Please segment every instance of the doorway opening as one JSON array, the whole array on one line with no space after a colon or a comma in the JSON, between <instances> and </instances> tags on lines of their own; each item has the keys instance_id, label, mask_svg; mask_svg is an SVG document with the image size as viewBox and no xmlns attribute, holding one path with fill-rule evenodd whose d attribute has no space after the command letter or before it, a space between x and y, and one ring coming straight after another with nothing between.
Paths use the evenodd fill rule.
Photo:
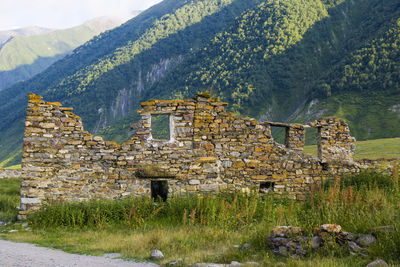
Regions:
<instances>
[{"instance_id":1,"label":"doorway opening","mask_svg":"<svg viewBox=\"0 0 400 267\"><path fill-rule=\"evenodd\" d=\"M165 202L167 200L168 196L168 181L151 180L151 194L152 198L156 201L160 200Z\"/></svg>"},{"instance_id":2,"label":"doorway opening","mask_svg":"<svg viewBox=\"0 0 400 267\"><path fill-rule=\"evenodd\" d=\"M262 193L269 193L274 191L275 182L261 182L260 185L259 192Z\"/></svg>"}]
</instances>

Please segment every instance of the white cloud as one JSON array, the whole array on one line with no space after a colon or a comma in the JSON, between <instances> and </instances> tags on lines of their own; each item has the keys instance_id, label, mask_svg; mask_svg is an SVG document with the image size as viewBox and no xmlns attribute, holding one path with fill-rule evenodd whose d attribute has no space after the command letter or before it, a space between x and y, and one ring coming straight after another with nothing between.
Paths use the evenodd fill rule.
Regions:
<instances>
[{"instance_id":1,"label":"white cloud","mask_svg":"<svg viewBox=\"0 0 400 267\"><path fill-rule=\"evenodd\" d=\"M21 27L30 26L39 26L51 28L64 28L77 25L89 19L100 16L125 13L129 11L138 10L143 10L161 1L162 0L1 0L0 7L0 30L8 29L17 26Z\"/></svg>"}]
</instances>

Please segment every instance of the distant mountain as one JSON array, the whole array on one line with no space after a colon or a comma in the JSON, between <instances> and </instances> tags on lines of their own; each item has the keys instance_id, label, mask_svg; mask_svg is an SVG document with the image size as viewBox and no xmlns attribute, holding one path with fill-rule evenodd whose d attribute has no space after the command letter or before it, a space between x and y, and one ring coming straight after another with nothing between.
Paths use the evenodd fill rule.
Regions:
<instances>
[{"instance_id":1,"label":"distant mountain","mask_svg":"<svg viewBox=\"0 0 400 267\"><path fill-rule=\"evenodd\" d=\"M16 29L12 30L0 31L0 45L11 38L15 37L16 36L28 36L41 34L53 31L52 29L45 28L34 26L30 27L28 27Z\"/></svg>"},{"instance_id":2,"label":"distant mountain","mask_svg":"<svg viewBox=\"0 0 400 267\"><path fill-rule=\"evenodd\" d=\"M56 61L60 59L77 47L100 33L118 26L129 18L125 16L101 17L86 22L79 26L62 30L52 30L35 27L26 28L3 32L0 32L0 36L9 36L0 46L0 90L10 86L15 82L25 80L42 71ZM130 13L130 18L138 14L139 12Z\"/></svg>"},{"instance_id":3,"label":"distant mountain","mask_svg":"<svg viewBox=\"0 0 400 267\"><path fill-rule=\"evenodd\" d=\"M267 0L165 0L117 28L97 36L31 79L15 85L0 92L0 114L4 115L0 123L0 161L9 158L8 166L18 161L22 139L23 123L28 92L40 94L48 101L59 101L68 106L73 106L76 113L83 118L85 129L119 141L127 139L130 124L138 119L137 110L141 101L154 98L184 98L194 96L195 92L207 90L229 102L231 111L265 120L305 122L323 116L339 116L348 120L353 134L359 139L368 139L400 136L400 2L396 0L287 0L283 1Z\"/></svg>"}]
</instances>

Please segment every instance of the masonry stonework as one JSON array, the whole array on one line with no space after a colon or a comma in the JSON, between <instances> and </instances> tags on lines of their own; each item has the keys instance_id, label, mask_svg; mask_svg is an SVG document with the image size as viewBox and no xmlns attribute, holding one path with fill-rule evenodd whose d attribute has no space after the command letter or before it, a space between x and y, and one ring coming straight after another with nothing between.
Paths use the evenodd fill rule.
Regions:
<instances>
[{"instance_id":1,"label":"masonry stonework","mask_svg":"<svg viewBox=\"0 0 400 267\"><path fill-rule=\"evenodd\" d=\"M21 176L21 170L17 169L6 169L0 168L0 179L7 178L20 178Z\"/></svg>"},{"instance_id":2,"label":"masonry stonework","mask_svg":"<svg viewBox=\"0 0 400 267\"><path fill-rule=\"evenodd\" d=\"M28 103L23 146L21 201L21 209L19 218L24 219L27 214L36 210L43 204L55 201L81 201L95 198L108 199L118 199L131 196L151 195L151 183L157 181L167 181L169 195L201 192L206 193L221 191L247 191L267 185L271 187L269 191L278 196L285 195L293 199L305 199L311 184L342 173L360 171L353 161L354 147L354 138L350 136L349 128L343 120L335 118L318 120L307 124L289 124L266 122L260 123L255 119L238 117L225 111L226 104L205 94L198 94L195 99L183 100L152 100L142 103L142 109L138 111L142 117L138 124L136 134L128 141L120 145L84 131L81 118L71 112L72 108L63 107L59 102L46 102L39 96L31 94ZM170 138L166 140L157 140L152 137L151 115L168 114L170 123ZM305 128L318 127L318 158L304 154ZM271 135L271 126L286 127L286 140L284 145L276 143Z\"/></svg>"}]
</instances>

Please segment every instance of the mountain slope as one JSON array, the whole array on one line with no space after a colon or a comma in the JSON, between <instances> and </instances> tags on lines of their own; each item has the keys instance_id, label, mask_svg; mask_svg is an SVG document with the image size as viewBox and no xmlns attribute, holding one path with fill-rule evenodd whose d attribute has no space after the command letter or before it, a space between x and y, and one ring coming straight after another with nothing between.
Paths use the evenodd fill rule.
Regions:
<instances>
[{"instance_id":1,"label":"mountain slope","mask_svg":"<svg viewBox=\"0 0 400 267\"><path fill-rule=\"evenodd\" d=\"M0 90L8 87L14 83L21 80L25 80L40 72L53 63L63 57L72 50L100 33L119 25L123 22L123 18L113 17L103 17L91 20L79 26L68 29L41 33L44 31L39 29L35 31L33 29L29 31L16 31L15 34L22 33L19 35L10 37L0 48ZM33 34L37 32L42 34Z\"/></svg>"},{"instance_id":2,"label":"mountain slope","mask_svg":"<svg viewBox=\"0 0 400 267\"><path fill-rule=\"evenodd\" d=\"M41 34L46 33L51 31L53 30L45 28L39 27L34 26L32 27L28 27L11 30L8 30L0 31L0 45L11 38L18 36L28 36Z\"/></svg>"},{"instance_id":3,"label":"mountain slope","mask_svg":"<svg viewBox=\"0 0 400 267\"><path fill-rule=\"evenodd\" d=\"M20 147L21 135L15 132L22 132L27 94L29 91L41 94L47 99L53 99L75 107L75 112L83 116L86 129L102 129L114 121L123 118L135 109L140 101L140 95L185 57L201 47L213 36L222 30L244 11L257 5L261 0L242 1L238 0L203 0L183 1L167 0L140 14L140 15L116 29L102 34L78 48L61 60L54 64L44 72L37 75L29 81L19 84L0 92L0 111L5 115L5 119L0 121L0 159L11 155Z\"/></svg>"},{"instance_id":4,"label":"mountain slope","mask_svg":"<svg viewBox=\"0 0 400 267\"><path fill-rule=\"evenodd\" d=\"M190 0L182 1L166 0L116 29L105 33L90 41L30 80L0 92L0 112L5 117L0 122L0 161L15 154L20 146L27 92L42 94L48 101L58 101L74 107L76 113L82 116L86 129L120 141L127 138L129 125L138 118L136 111L140 102L150 98L192 97L196 91L208 89L216 95L230 102L232 111L264 120L289 121L308 121L320 116L337 115L348 119L353 133L359 139L400 136L400 103L398 79L398 40L397 31L400 14L400 2L393 0L288 0L284 1L264 0L245 1L235 0Z\"/></svg>"},{"instance_id":5,"label":"mountain slope","mask_svg":"<svg viewBox=\"0 0 400 267\"><path fill-rule=\"evenodd\" d=\"M187 96L192 95L194 91L207 88L231 103L235 111L262 119L282 121L306 121L321 116L339 115L349 119L352 129L354 135L361 139L400 136L400 120L394 120L398 114L395 106L400 103L398 70L400 66L398 45L399 37L397 33L400 5L397 1L343 1L335 3L325 3L326 13L317 1L290 1L278 2L268 1L240 18L227 32L219 34L207 47L181 64L150 90L148 97L152 97L153 91L166 96L163 89L168 85ZM345 106L353 105L353 109L347 108L345 113L340 111L340 106L336 104L342 101ZM351 114L362 114L365 121L361 121ZM351 92L351 97L340 93L344 91ZM320 103L309 110L308 106L313 103ZM361 87L364 94L358 98ZM356 101L352 104L344 104L352 100ZM307 28L307 21L313 25ZM376 108L377 112L372 112L371 108ZM305 18L300 17L309 13Z\"/></svg>"}]
</instances>

